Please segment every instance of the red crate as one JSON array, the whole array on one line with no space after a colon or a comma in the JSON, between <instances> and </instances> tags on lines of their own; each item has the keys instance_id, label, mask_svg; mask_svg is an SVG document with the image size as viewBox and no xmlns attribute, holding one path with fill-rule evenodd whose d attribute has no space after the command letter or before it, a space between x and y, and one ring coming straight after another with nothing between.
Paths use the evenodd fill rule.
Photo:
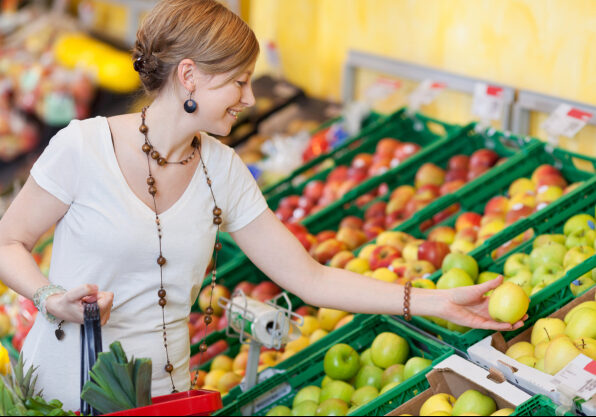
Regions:
<instances>
[{"instance_id":1,"label":"red crate","mask_svg":"<svg viewBox=\"0 0 596 417\"><path fill-rule=\"evenodd\" d=\"M222 408L221 396L219 392L200 390L192 390L184 392L156 397L152 399L152 405L108 414L104 416L207 416Z\"/></svg>"}]
</instances>

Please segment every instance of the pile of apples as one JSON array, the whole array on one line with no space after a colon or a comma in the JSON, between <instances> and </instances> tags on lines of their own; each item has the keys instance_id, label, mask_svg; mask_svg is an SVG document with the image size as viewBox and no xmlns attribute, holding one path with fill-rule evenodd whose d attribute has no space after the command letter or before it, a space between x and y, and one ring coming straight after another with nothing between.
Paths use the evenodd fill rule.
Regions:
<instances>
[{"instance_id":1,"label":"pile of apples","mask_svg":"<svg viewBox=\"0 0 596 417\"><path fill-rule=\"evenodd\" d=\"M301 335L297 339L289 343L280 351L263 348L260 354L258 372L277 365L325 336L330 332L348 323L353 319L353 315L337 310L322 308L317 310L309 306L302 306L295 312L304 317L304 323L300 327ZM241 382L246 372L249 349L249 345L242 345L238 354L233 358L221 353L228 349L228 343L222 340L209 347L208 351L203 354L203 364L212 359L209 372L201 371L194 371L199 373L196 389L204 389L218 391L224 395ZM191 358L191 369L196 365ZM214 357L212 354L219 351ZM198 359L198 353L194 358Z\"/></svg>"},{"instance_id":2,"label":"pile of apples","mask_svg":"<svg viewBox=\"0 0 596 417\"><path fill-rule=\"evenodd\" d=\"M492 398L481 393L476 390L470 389L461 394L457 399L450 394L444 393L435 394L425 401L421 407L418 415L423 416L460 416L467 415L490 416L508 416L513 414L515 410L507 408L497 410L497 404Z\"/></svg>"},{"instance_id":3,"label":"pile of apples","mask_svg":"<svg viewBox=\"0 0 596 417\"><path fill-rule=\"evenodd\" d=\"M324 359L324 368L325 374L320 387L315 385L304 387L295 396L292 403L292 409L285 406L276 406L268 412L268 416L312 415L323 416L337 416L346 415L353 412L358 408L372 401L378 396L388 391L432 365L432 360L420 357L410 357L410 346L404 338L394 333L386 332L377 335L371 346L360 355L350 345L341 343L333 346L326 353Z\"/></svg>"},{"instance_id":4,"label":"pile of apples","mask_svg":"<svg viewBox=\"0 0 596 417\"><path fill-rule=\"evenodd\" d=\"M519 342L514 344L506 351L506 355L521 363L551 375L555 375L580 354L586 355L596 361L596 301L588 301L578 305L567 313L563 320L556 318L544 318L537 321L532 330L530 342Z\"/></svg>"},{"instance_id":5,"label":"pile of apples","mask_svg":"<svg viewBox=\"0 0 596 417\"><path fill-rule=\"evenodd\" d=\"M303 190L302 195L291 195L283 198L274 212L283 223L294 223L300 221L310 214L313 214L344 196L348 192L369 178L379 175L398 165L419 151L421 147L414 143L404 142L391 138L384 138L378 142L374 154L362 153L356 155L349 166L342 165L335 168L329 173L325 181L316 180L308 183Z\"/></svg>"}]
</instances>

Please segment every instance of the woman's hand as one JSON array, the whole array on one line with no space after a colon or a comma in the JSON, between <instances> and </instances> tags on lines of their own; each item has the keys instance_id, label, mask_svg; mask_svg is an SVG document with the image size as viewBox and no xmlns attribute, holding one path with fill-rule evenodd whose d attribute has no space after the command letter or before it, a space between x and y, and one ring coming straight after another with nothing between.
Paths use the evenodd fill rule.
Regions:
<instances>
[{"instance_id":1,"label":"woman's hand","mask_svg":"<svg viewBox=\"0 0 596 417\"><path fill-rule=\"evenodd\" d=\"M113 293L109 292L101 292L96 285L88 284L75 288L65 293L53 295L47 298L46 303L46 309L58 319L81 324L84 322L83 302L90 303L97 302L100 310L101 326L105 325L109 319L114 297Z\"/></svg>"},{"instance_id":2,"label":"woman's hand","mask_svg":"<svg viewBox=\"0 0 596 417\"><path fill-rule=\"evenodd\" d=\"M460 287L449 290L444 290L445 297L440 309L438 316L459 325L472 328L487 329L501 331L511 331L522 327L527 316L513 325L506 323L496 322L490 317L488 308L489 298L485 294L501 285L504 277L500 276L498 278L480 285L465 287Z\"/></svg>"}]
</instances>

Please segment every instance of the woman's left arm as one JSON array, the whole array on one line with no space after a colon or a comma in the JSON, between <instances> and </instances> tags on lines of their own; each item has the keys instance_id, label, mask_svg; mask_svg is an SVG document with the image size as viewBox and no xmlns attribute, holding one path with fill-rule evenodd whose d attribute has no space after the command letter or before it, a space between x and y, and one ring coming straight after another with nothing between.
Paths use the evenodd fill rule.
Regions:
<instances>
[{"instance_id":1,"label":"woman's left arm","mask_svg":"<svg viewBox=\"0 0 596 417\"><path fill-rule=\"evenodd\" d=\"M250 224L231 234L238 245L255 265L264 273L283 288L299 297L308 304L357 313L403 315L404 286L381 281L345 270L323 266L316 262L306 251L301 244L275 216L270 210L266 210ZM491 282L480 285L449 290L429 290L412 288L410 306L411 314L419 316L437 316L467 327L501 330L512 330L511 324L494 322L488 315L488 301L484 294L501 284L502 277ZM517 328L524 324L520 322L512 327Z\"/></svg>"}]
</instances>

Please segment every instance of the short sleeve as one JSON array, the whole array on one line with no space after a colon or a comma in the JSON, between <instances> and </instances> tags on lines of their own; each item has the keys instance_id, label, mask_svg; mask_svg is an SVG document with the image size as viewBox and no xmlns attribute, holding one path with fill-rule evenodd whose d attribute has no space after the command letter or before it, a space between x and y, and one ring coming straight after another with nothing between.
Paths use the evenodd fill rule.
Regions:
<instances>
[{"instance_id":1,"label":"short sleeve","mask_svg":"<svg viewBox=\"0 0 596 417\"><path fill-rule=\"evenodd\" d=\"M75 199L80 176L81 152L82 144L81 131L76 121L72 121L68 126L57 133L50 141L48 145L33 166L31 170L31 175L39 186L69 206Z\"/></svg>"},{"instance_id":2,"label":"short sleeve","mask_svg":"<svg viewBox=\"0 0 596 417\"><path fill-rule=\"evenodd\" d=\"M232 155L228 180L228 187L226 211L224 215L224 222L222 226L222 231L227 232L234 232L241 229L250 223L266 210L268 206L266 201L257 183L247 167L236 153L232 150Z\"/></svg>"}]
</instances>

